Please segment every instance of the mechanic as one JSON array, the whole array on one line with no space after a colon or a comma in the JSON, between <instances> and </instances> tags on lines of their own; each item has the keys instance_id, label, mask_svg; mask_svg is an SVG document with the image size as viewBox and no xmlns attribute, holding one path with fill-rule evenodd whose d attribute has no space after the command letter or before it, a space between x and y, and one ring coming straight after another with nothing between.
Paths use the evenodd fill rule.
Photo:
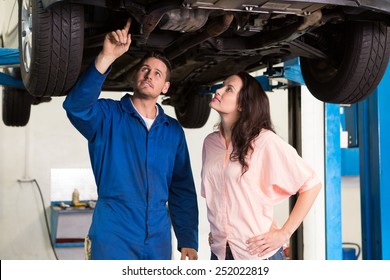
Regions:
<instances>
[{"instance_id":1,"label":"mechanic","mask_svg":"<svg viewBox=\"0 0 390 280\"><path fill-rule=\"evenodd\" d=\"M169 61L159 52L148 53L138 65L135 73L131 78L134 90L134 95L127 94L118 101L107 99L98 99L105 79L110 71L112 62L130 49L131 35L129 31L131 23L130 18L124 28L108 33L104 39L103 48L92 65L88 68L65 99L63 106L71 122L88 141L89 152L98 192L98 199L86 241L89 259L171 259L172 250L171 237L171 223L177 239L178 249L181 253L181 259L197 260L198 240L198 205L187 145L183 129L176 120L165 114L162 108L157 102L159 95L168 91L171 66Z\"/></svg>"}]
</instances>

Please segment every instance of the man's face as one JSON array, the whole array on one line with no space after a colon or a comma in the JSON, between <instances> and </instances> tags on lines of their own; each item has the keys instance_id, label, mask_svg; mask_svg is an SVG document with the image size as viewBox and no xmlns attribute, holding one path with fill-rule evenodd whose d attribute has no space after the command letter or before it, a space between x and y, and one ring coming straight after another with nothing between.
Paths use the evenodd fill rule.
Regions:
<instances>
[{"instance_id":1,"label":"man's face","mask_svg":"<svg viewBox=\"0 0 390 280\"><path fill-rule=\"evenodd\" d=\"M170 83L166 81L167 75L167 68L165 64L160 60L156 58L152 57L145 60L143 64L137 72L134 78L134 86L135 84L134 92L144 97L151 98L157 98L161 93L165 94L168 90Z\"/></svg>"}]
</instances>

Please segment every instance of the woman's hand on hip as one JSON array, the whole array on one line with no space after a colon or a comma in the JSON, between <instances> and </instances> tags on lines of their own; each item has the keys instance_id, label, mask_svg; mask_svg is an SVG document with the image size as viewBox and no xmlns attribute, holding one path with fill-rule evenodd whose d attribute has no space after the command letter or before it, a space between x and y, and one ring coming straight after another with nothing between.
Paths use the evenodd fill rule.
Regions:
<instances>
[{"instance_id":1,"label":"woman's hand on hip","mask_svg":"<svg viewBox=\"0 0 390 280\"><path fill-rule=\"evenodd\" d=\"M251 238L246 241L247 245L247 249L251 255L257 255L260 257L265 255L270 252L280 248L288 241L289 235L280 229L272 229L268 232Z\"/></svg>"}]
</instances>

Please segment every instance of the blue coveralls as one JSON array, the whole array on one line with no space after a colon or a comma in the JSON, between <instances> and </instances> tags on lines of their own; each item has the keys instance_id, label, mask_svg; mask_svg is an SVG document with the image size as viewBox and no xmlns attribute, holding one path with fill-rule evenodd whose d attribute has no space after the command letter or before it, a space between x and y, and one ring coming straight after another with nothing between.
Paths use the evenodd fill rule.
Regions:
<instances>
[{"instance_id":1,"label":"blue coveralls","mask_svg":"<svg viewBox=\"0 0 390 280\"><path fill-rule=\"evenodd\" d=\"M89 233L92 242L91 259L171 259L171 222L178 242L178 250L184 247L198 249L198 209L196 193L191 169L189 155L183 129L176 120L166 115L158 104L159 113L149 132L143 120L134 108L128 94L119 101L107 99L98 99L104 81L109 71L103 75L99 73L93 63L82 76L66 98L63 105L71 122L88 141L89 152L98 192L98 199Z\"/></svg>"}]
</instances>

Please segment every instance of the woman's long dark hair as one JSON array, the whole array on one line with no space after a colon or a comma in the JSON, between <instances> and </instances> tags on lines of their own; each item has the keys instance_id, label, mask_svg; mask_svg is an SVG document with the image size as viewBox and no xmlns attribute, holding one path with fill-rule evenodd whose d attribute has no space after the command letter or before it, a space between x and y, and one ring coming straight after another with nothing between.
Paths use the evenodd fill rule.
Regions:
<instances>
[{"instance_id":1,"label":"woman's long dark hair","mask_svg":"<svg viewBox=\"0 0 390 280\"><path fill-rule=\"evenodd\" d=\"M245 72L240 72L235 74L242 80L243 84L238 97L238 106L240 109L240 115L237 121L232 128L232 139L233 151L229 158L233 161L238 161L242 166L242 174L244 174L249 168L246 157L250 157L253 151L253 141L260 133L263 128L274 132L270 114L270 106L268 97L259 82L249 74Z\"/></svg>"}]
</instances>

